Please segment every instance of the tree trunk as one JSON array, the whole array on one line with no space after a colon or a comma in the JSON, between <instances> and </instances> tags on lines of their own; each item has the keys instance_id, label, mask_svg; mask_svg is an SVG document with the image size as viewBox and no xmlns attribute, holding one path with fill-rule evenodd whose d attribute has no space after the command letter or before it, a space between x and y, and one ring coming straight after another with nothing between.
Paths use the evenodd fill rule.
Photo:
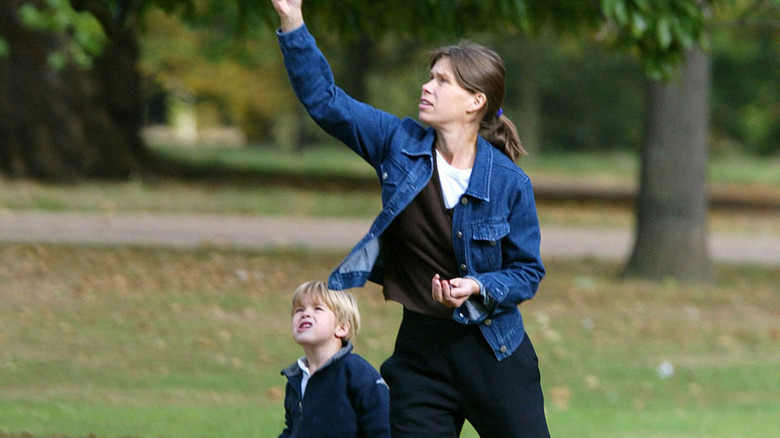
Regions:
<instances>
[{"instance_id":1,"label":"tree trunk","mask_svg":"<svg viewBox=\"0 0 780 438\"><path fill-rule=\"evenodd\" d=\"M711 259L709 254L707 221L708 195L706 184L706 170L708 154L710 63L708 56L699 48L689 50L679 79L664 83L651 81L648 86L646 123L642 147L640 187L637 202L637 234L632 254L624 270L624 275L654 279L671 278L686 281L711 281L713 273Z\"/></svg>"},{"instance_id":2,"label":"tree trunk","mask_svg":"<svg viewBox=\"0 0 780 438\"><path fill-rule=\"evenodd\" d=\"M110 11L104 1L72 0L71 4L78 10L87 10L99 19L108 38L107 46L88 71L71 64L57 71L48 65L47 58L53 50L62 50L69 42L66 36L32 29L19 22L18 8L30 0L3 0L0 4L0 35L9 43L10 55L0 61L0 173L12 177L25 177L44 180L72 181L84 178L124 179L135 173L144 173L149 169L150 161L139 135L143 120L143 109L140 88L140 78L136 68L139 53L135 26L129 23L131 1L120 2L126 11ZM43 8L46 2L35 0L36 7Z\"/></svg>"}]
</instances>

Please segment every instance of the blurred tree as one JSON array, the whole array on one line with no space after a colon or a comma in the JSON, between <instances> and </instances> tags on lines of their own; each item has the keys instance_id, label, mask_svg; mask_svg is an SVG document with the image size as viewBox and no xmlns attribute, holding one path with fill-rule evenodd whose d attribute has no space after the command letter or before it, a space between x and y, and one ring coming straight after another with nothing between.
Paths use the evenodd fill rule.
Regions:
<instances>
[{"instance_id":1,"label":"blurred tree","mask_svg":"<svg viewBox=\"0 0 780 438\"><path fill-rule=\"evenodd\" d=\"M117 1L112 9L100 1L74 0L70 3L60 0L5 0L0 3L0 36L7 44L6 56L0 60L0 171L9 176L24 176L42 179L69 180L83 176L125 178L150 166L147 154L138 136L142 121L140 79L135 68L138 58L131 1Z\"/></svg>"},{"instance_id":2,"label":"blurred tree","mask_svg":"<svg viewBox=\"0 0 780 438\"><path fill-rule=\"evenodd\" d=\"M229 125L239 127L251 143L270 139L272 121L278 114L291 111L295 102L291 92L284 92L290 88L280 61L274 37L267 32L255 38L237 38L235 33L221 26L187 25L177 14L165 14L162 10L154 9L147 12L144 17L144 28L148 30L141 35L142 56L139 61L139 67L145 82L146 98L151 99L150 93L163 93L172 99L179 90L196 97L194 104L198 118L198 125L208 127Z\"/></svg>"},{"instance_id":3,"label":"blurred tree","mask_svg":"<svg viewBox=\"0 0 780 438\"><path fill-rule=\"evenodd\" d=\"M663 82L651 77L648 87L644 133L641 149L641 167L638 198L636 208L636 238L631 255L623 271L623 275L658 279L667 277L688 281L710 281L713 277L712 261L709 253L707 219L708 201L706 174L709 146L708 137L710 124L709 97L711 86L711 58L701 47L693 46L686 51L679 77ZM768 6L777 8L764 0L736 5L748 15ZM660 33L665 32L659 20L652 27ZM704 5L702 11L709 14L710 8ZM674 26L667 22L669 32Z\"/></svg>"},{"instance_id":4,"label":"blurred tree","mask_svg":"<svg viewBox=\"0 0 780 438\"><path fill-rule=\"evenodd\" d=\"M636 236L632 253L624 271L624 275L659 279L667 277L689 281L710 281L713 273L711 258L709 253L707 221L708 203L706 176L708 150L710 70L710 58L699 48L691 48L688 53L679 79L666 82L652 80L648 82L644 136L641 146L641 166L639 192L636 204Z\"/></svg>"},{"instance_id":5,"label":"blurred tree","mask_svg":"<svg viewBox=\"0 0 780 438\"><path fill-rule=\"evenodd\" d=\"M69 180L87 177L126 178L133 174L173 171L151 155L139 138L143 115L138 64L138 34L145 13L155 6L168 11L183 10L192 22L250 33L268 29L262 22L275 27L277 19L269 3L257 0L4 0L0 6L0 53L4 56L0 62L0 169L5 175L46 179ZM336 2L304 2L308 19L314 27L332 30L353 43L365 35L377 39L389 32L429 39L461 35L473 30L501 33L535 32L550 23L566 33L598 30L607 42L636 49L650 75L660 77L671 72L685 50L699 38L704 19L696 0L678 0L673 8L659 6L667 3L659 0L575 0L568 2L549 2L544 0L450 1L429 0L421 1L396 0L372 1L347 0Z\"/></svg>"},{"instance_id":6,"label":"blurred tree","mask_svg":"<svg viewBox=\"0 0 780 438\"><path fill-rule=\"evenodd\" d=\"M550 25L562 33L593 34L606 45L623 48L638 55L651 82L648 88L648 110L643 147L636 246L625 273L653 277L670 276L697 280L709 278L711 269L706 244L706 215L700 214L702 201L706 213L706 189L702 178L706 156L707 109L706 96L709 84L709 60L696 46L705 38L710 0L575 0L555 3L544 0L449 1L433 0L344 0L336 2L305 2L306 15L311 27L332 30L359 51L362 37L377 39L388 32L427 39L461 35L477 30L494 33L536 33ZM142 111L139 90L137 31L143 13L154 5L169 11L182 7L192 21L251 32L260 28L260 20L275 27L277 20L269 4L258 0L8 0L0 4L0 54L6 54L0 65L0 170L7 174L48 178L106 177L125 178L134 173L160 169L138 139ZM102 53L92 56L98 33L87 32L97 21L105 38ZM679 83L665 82L682 62L686 63ZM71 61L95 65L82 71ZM668 196L669 184L678 190L679 196ZM356 84L364 80L365 74L357 73ZM78 12L92 14L92 22ZM768 2L757 0L747 5L763 4Z\"/></svg>"},{"instance_id":7,"label":"blurred tree","mask_svg":"<svg viewBox=\"0 0 780 438\"><path fill-rule=\"evenodd\" d=\"M715 17L712 33L713 73L712 107L713 135L713 153L744 151L762 155L780 154L780 88L777 83L780 76L780 2L756 2L752 9L732 10L719 10Z\"/></svg>"},{"instance_id":8,"label":"blurred tree","mask_svg":"<svg viewBox=\"0 0 780 438\"><path fill-rule=\"evenodd\" d=\"M602 150L627 150L638 151L641 135L646 76L635 58L628 53L608 51L589 40L566 38L562 42L560 38L555 41L545 42L538 39L534 41L535 50L542 53L544 62L537 62L531 75L537 81L540 128L540 147L543 152L578 152Z\"/></svg>"}]
</instances>

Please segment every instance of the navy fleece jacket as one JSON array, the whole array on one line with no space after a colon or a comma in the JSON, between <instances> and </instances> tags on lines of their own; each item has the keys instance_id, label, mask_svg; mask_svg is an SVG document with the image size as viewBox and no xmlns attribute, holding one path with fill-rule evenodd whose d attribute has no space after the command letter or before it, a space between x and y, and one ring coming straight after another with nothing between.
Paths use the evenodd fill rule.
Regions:
<instances>
[{"instance_id":1,"label":"navy fleece jacket","mask_svg":"<svg viewBox=\"0 0 780 438\"><path fill-rule=\"evenodd\" d=\"M390 437L389 413L389 389L376 369L361 356L351 353L353 346L348 342L331 360L313 374L307 384L304 396L301 398L301 384L303 372L296 361L281 372L287 377L285 404L285 428L279 438L381 438Z\"/></svg>"}]
</instances>

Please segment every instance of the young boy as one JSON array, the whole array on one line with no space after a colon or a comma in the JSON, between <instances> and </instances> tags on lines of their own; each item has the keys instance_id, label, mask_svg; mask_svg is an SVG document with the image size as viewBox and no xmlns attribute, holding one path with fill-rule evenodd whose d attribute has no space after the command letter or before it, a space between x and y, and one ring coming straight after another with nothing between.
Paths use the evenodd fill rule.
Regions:
<instances>
[{"instance_id":1,"label":"young boy","mask_svg":"<svg viewBox=\"0 0 780 438\"><path fill-rule=\"evenodd\" d=\"M311 437L316 438L341 438L360 437L377 438L390 437L389 414L389 389L375 368L359 355L351 353L352 347L351 341L359 330L360 318L356 300L350 292L329 290L323 281L309 281L299 286L294 293L292 300L292 338L304 349L304 356L281 372L287 377L285 404L285 427L279 438Z\"/></svg>"}]
</instances>

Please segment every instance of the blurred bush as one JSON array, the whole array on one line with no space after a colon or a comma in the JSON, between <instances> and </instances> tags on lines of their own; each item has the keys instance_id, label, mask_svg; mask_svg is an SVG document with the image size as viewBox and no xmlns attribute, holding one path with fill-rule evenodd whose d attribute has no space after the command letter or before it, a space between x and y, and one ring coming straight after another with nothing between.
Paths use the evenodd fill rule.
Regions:
<instances>
[{"instance_id":1,"label":"blurred bush","mask_svg":"<svg viewBox=\"0 0 780 438\"><path fill-rule=\"evenodd\" d=\"M199 130L227 125L240 129L250 144L269 142L290 146L319 142L327 137L304 115L287 82L274 32L266 28L247 38L238 38L216 26L196 28L163 13L149 13L142 41L143 52L141 67L145 77L150 122L171 122L172 99L191 95L191 108ZM627 53L607 52L594 41L573 40L543 32L533 38L520 35L493 36L468 34L466 38L491 46L503 56L507 69L507 93L504 111L516 123L527 149L548 152L638 150L642 135L646 78L636 58ZM713 152L741 152L759 155L780 154L780 38L776 32L726 26L712 30L713 88L711 94L711 136ZM402 117L416 117L421 84L428 79L426 50L433 49L413 40L388 38L362 46L371 54L351 52L349 46L336 40L325 30L313 31L333 67L337 83L372 104ZM359 69L367 72L355 85L354 72Z\"/></svg>"}]
</instances>

